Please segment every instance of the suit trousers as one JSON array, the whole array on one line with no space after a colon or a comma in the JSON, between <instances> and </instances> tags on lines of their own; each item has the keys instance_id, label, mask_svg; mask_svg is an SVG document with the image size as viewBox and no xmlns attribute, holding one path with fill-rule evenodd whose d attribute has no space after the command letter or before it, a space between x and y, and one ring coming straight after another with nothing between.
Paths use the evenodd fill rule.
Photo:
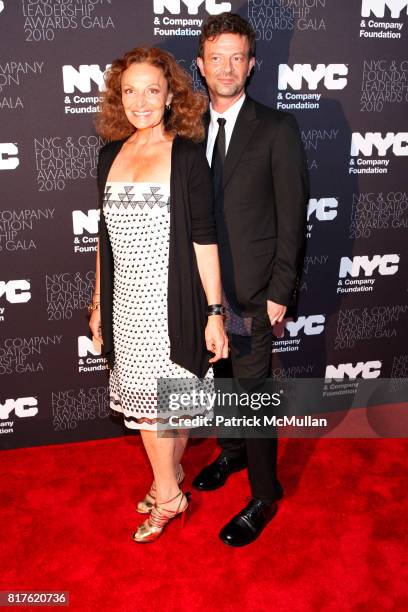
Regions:
<instances>
[{"instance_id":1,"label":"suit trousers","mask_svg":"<svg viewBox=\"0 0 408 612\"><path fill-rule=\"evenodd\" d=\"M270 377L272 341L272 327L268 316L264 315L252 318L252 336L229 334L230 350L230 357L219 361L214 364L214 374L216 378L232 378L238 380L256 381L256 387L262 386L262 381ZM280 495L282 489L277 477L277 447L278 443L275 429L273 437L217 438L222 450L220 455L232 458L239 458L247 461L248 473L252 496L270 503ZM242 412L248 413L247 409Z\"/></svg>"}]
</instances>

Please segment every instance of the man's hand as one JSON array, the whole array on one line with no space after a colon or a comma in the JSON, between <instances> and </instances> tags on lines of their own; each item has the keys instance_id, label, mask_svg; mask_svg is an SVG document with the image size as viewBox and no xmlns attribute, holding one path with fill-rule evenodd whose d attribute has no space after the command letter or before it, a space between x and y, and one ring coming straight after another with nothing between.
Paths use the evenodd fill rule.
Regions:
<instances>
[{"instance_id":1,"label":"man's hand","mask_svg":"<svg viewBox=\"0 0 408 612\"><path fill-rule=\"evenodd\" d=\"M270 300L267 300L267 312L272 326L283 321L287 308L286 306L276 303Z\"/></svg>"},{"instance_id":2,"label":"man's hand","mask_svg":"<svg viewBox=\"0 0 408 612\"><path fill-rule=\"evenodd\" d=\"M220 359L224 358L228 358L228 339L224 327L224 321L222 315L212 315L208 317L205 333L206 346L209 351L216 355L208 360L210 363L214 363Z\"/></svg>"}]
</instances>

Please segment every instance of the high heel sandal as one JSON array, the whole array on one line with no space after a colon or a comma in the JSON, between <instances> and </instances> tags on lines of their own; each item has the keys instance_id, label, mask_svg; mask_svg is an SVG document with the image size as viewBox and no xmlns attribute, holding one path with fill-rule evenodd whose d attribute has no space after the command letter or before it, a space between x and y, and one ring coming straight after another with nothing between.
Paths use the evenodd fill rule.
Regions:
<instances>
[{"instance_id":1,"label":"high heel sandal","mask_svg":"<svg viewBox=\"0 0 408 612\"><path fill-rule=\"evenodd\" d=\"M145 514L150 513L155 503L155 493L156 491L155 482L153 482L150 490L141 501L138 502L136 509L137 513ZM184 479L185 475L180 463L176 479L178 484L181 484Z\"/></svg>"},{"instance_id":2,"label":"high heel sandal","mask_svg":"<svg viewBox=\"0 0 408 612\"><path fill-rule=\"evenodd\" d=\"M149 517L142 523L132 537L133 540L139 543L149 543L155 541L161 534L168 523L177 516L181 516L181 527L183 527L185 522L187 508L188 510L191 494L188 492L184 495L181 489L178 494L169 500L166 501L159 504L155 502ZM180 496L180 500L176 509L176 510L165 509L163 506L177 499ZM183 500L186 502L182 510L181 507Z\"/></svg>"}]
</instances>

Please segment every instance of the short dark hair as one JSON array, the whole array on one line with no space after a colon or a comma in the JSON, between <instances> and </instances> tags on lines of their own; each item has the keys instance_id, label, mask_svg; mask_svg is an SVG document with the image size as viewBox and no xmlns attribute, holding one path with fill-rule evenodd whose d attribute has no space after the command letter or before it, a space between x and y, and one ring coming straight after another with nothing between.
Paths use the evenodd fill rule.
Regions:
<instances>
[{"instance_id":1,"label":"short dark hair","mask_svg":"<svg viewBox=\"0 0 408 612\"><path fill-rule=\"evenodd\" d=\"M225 12L218 15L209 17L203 26L201 34L199 38L198 55L201 59L204 55L204 44L206 40L213 39L224 33L238 34L247 38L249 43L249 58L254 57L255 53L255 32L250 23L239 15L234 13Z\"/></svg>"}]
</instances>

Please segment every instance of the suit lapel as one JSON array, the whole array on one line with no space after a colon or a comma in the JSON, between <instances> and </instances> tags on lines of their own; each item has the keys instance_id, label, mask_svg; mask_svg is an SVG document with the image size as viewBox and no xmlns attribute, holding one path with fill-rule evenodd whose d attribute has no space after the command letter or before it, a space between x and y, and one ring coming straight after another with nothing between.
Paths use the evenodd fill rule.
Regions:
<instances>
[{"instance_id":1,"label":"suit lapel","mask_svg":"<svg viewBox=\"0 0 408 612\"><path fill-rule=\"evenodd\" d=\"M253 135L258 122L256 116L255 105L252 99L247 96L245 101L239 113L233 130L226 157L224 167L224 174L223 185L224 189L230 179L235 168L249 141Z\"/></svg>"}]
</instances>

